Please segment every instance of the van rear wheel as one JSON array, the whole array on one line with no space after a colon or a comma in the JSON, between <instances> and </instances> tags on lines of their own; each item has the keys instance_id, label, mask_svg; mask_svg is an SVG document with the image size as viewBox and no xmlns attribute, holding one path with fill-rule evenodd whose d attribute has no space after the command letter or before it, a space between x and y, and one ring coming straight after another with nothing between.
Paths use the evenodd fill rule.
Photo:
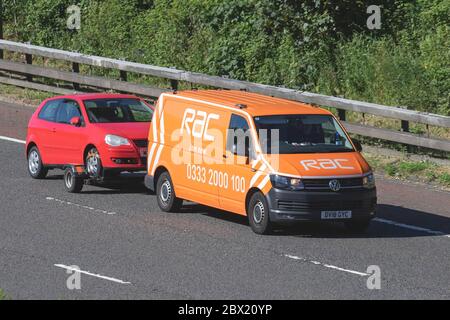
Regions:
<instances>
[{"instance_id":1,"label":"van rear wheel","mask_svg":"<svg viewBox=\"0 0 450 320\"><path fill-rule=\"evenodd\" d=\"M156 193L158 205L162 211L169 212L176 212L181 209L183 200L179 198L177 198L175 193L173 184L170 176L168 172L164 172L160 174L157 180Z\"/></svg>"},{"instance_id":2,"label":"van rear wheel","mask_svg":"<svg viewBox=\"0 0 450 320\"><path fill-rule=\"evenodd\" d=\"M247 214L250 226L253 231L258 234L264 235L271 234L273 230L273 224L270 220L268 203L264 195L260 192L255 192L251 197L248 204L247 209Z\"/></svg>"}]
</instances>

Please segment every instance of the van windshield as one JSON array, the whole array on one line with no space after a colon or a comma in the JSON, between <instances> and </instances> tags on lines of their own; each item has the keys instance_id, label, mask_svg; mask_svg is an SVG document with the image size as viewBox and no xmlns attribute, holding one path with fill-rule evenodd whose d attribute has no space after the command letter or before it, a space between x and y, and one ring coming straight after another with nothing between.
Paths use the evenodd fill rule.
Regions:
<instances>
[{"instance_id":1,"label":"van windshield","mask_svg":"<svg viewBox=\"0 0 450 320\"><path fill-rule=\"evenodd\" d=\"M264 153L270 154L319 153L342 152L350 152L354 150L346 134L336 120L331 115L276 115L272 116L258 116L253 118L258 132L260 142Z\"/></svg>"},{"instance_id":2,"label":"van windshield","mask_svg":"<svg viewBox=\"0 0 450 320\"><path fill-rule=\"evenodd\" d=\"M136 99L131 99L122 98L118 99L99 99L85 100L84 102L90 123L114 123L137 122L150 122L152 117L153 111L141 101Z\"/></svg>"}]
</instances>

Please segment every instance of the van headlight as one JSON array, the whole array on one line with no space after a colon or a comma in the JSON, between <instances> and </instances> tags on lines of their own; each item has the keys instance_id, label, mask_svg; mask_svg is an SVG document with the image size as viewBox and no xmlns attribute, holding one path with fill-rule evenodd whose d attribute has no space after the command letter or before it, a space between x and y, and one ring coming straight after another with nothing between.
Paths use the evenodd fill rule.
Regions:
<instances>
[{"instance_id":1,"label":"van headlight","mask_svg":"<svg viewBox=\"0 0 450 320\"><path fill-rule=\"evenodd\" d=\"M108 135L105 136L105 142L107 145L115 147L125 145L130 145L129 141L125 138L120 136L108 134Z\"/></svg>"},{"instance_id":2,"label":"van headlight","mask_svg":"<svg viewBox=\"0 0 450 320\"><path fill-rule=\"evenodd\" d=\"M270 179L273 187L278 189L291 190L300 190L304 189L304 186L302 181L298 178L294 178L277 175L270 175Z\"/></svg>"},{"instance_id":3,"label":"van headlight","mask_svg":"<svg viewBox=\"0 0 450 320\"><path fill-rule=\"evenodd\" d=\"M363 177L363 187L367 189L373 189L375 186L375 178L373 174L372 173Z\"/></svg>"}]
</instances>

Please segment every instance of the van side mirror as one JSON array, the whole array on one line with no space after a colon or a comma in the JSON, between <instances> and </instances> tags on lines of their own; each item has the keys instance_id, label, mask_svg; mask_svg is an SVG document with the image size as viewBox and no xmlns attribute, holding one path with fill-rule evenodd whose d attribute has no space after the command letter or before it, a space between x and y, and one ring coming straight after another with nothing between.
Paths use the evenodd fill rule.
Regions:
<instances>
[{"instance_id":1,"label":"van side mirror","mask_svg":"<svg viewBox=\"0 0 450 320\"><path fill-rule=\"evenodd\" d=\"M362 146L359 140L355 139L352 139L352 141L355 147L358 152L362 152Z\"/></svg>"},{"instance_id":2,"label":"van side mirror","mask_svg":"<svg viewBox=\"0 0 450 320\"><path fill-rule=\"evenodd\" d=\"M74 126L81 126L81 118L77 116L73 117L70 120L70 124Z\"/></svg>"}]
</instances>

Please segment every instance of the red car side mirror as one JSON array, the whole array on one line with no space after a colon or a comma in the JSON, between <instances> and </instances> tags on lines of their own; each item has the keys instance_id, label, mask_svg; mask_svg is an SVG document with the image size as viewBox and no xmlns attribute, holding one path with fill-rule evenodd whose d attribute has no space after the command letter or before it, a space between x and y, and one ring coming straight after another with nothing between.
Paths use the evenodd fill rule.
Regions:
<instances>
[{"instance_id":1,"label":"red car side mirror","mask_svg":"<svg viewBox=\"0 0 450 320\"><path fill-rule=\"evenodd\" d=\"M72 117L70 121L70 124L74 126L80 126L81 124L81 118L77 116L73 117Z\"/></svg>"}]
</instances>

